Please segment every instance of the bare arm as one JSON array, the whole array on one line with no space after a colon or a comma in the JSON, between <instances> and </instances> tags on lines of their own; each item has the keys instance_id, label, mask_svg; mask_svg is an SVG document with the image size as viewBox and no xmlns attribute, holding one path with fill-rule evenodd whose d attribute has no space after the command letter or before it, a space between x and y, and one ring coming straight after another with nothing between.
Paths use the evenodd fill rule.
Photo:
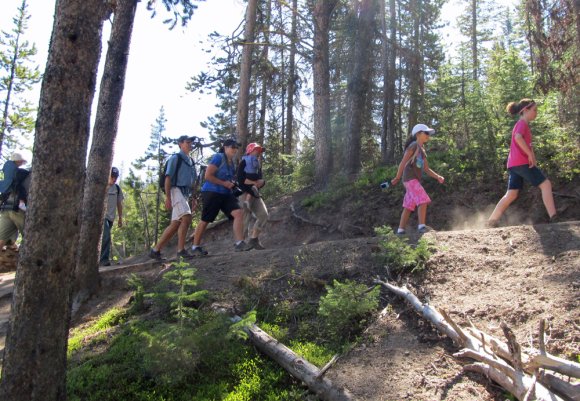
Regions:
<instances>
[{"instance_id":1,"label":"bare arm","mask_svg":"<svg viewBox=\"0 0 580 401\"><path fill-rule=\"evenodd\" d=\"M406 151L399 165L398 170L396 176L391 182L395 186L400 180L402 176L404 168L412 157L416 150L416 147L413 148L409 147Z\"/></svg>"},{"instance_id":2,"label":"bare arm","mask_svg":"<svg viewBox=\"0 0 580 401\"><path fill-rule=\"evenodd\" d=\"M206 169L205 175L205 179L210 182L219 185L223 186L229 189L233 189L234 185L233 183L228 181L224 181L216 177L216 173L218 169L217 165L209 164Z\"/></svg>"},{"instance_id":3,"label":"bare arm","mask_svg":"<svg viewBox=\"0 0 580 401\"><path fill-rule=\"evenodd\" d=\"M529 166L532 167L536 166L537 164L536 160L535 155L532 148L529 147L525 141L522 135L516 132L515 136L515 140L517 144L523 152L527 155L528 159Z\"/></svg>"},{"instance_id":4,"label":"bare arm","mask_svg":"<svg viewBox=\"0 0 580 401\"><path fill-rule=\"evenodd\" d=\"M435 179L441 184L444 182L444 178L445 177L441 176L435 172L429 167L427 159L425 159L424 162L424 170L426 173L426 174Z\"/></svg>"}]
</instances>

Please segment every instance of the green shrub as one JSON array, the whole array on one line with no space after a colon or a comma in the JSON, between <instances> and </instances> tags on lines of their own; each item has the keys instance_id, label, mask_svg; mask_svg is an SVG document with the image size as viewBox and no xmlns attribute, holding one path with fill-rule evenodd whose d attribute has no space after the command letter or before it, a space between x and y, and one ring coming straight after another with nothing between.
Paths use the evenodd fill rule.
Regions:
<instances>
[{"instance_id":1,"label":"green shrub","mask_svg":"<svg viewBox=\"0 0 580 401\"><path fill-rule=\"evenodd\" d=\"M386 226L375 228L375 232L380 236L379 246L383 249L379 256L391 272L399 273L406 272L419 272L424 270L426 262L430 258L432 251L432 244L427 240L423 238L419 239L415 247L408 244L408 238L395 235L391 228Z\"/></svg>"},{"instance_id":2,"label":"green shrub","mask_svg":"<svg viewBox=\"0 0 580 401\"><path fill-rule=\"evenodd\" d=\"M370 290L364 285L348 280L344 284L334 279L333 286L326 286L327 294L320 299L318 314L323 320L328 333L329 337L335 340L349 338L360 330L365 322L364 320L367 315L378 307L379 291L379 287L376 286Z\"/></svg>"}]
</instances>

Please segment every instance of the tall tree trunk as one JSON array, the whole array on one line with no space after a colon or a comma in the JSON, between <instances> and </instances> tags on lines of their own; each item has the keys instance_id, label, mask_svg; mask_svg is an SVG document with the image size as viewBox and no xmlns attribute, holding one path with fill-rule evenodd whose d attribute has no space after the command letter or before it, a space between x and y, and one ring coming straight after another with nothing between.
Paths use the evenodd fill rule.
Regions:
<instances>
[{"instance_id":1,"label":"tall tree trunk","mask_svg":"<svg viewBox=\"0 0 580 401\"><path fill-rule=\"evenodd\" d=\"M297 35L297 0L292 0L292 7L291 29L290 42L290 47L288 73L287 88L286 120L284 149L284 153L289 155L292 154L293 146L294 116L293 118L294 102L294 98L296 94L296 83L298 78L296 73L296 69Z\"/></svg>"},{"instance_id":2,"label":"tall tree trunk","mask_svg":"<svg viewBox=\"0 0 580 401\"><path fill-rule=\"evenodd\" d=\"M259 132L256 139L257 142L263 145L265 138L265 133L267 110L267 106L268 86L270 74L269 52L271 16L271 0L265 0L265 5L266 9L264 23L263 21L264 43L261 56L261 71L262 69L261 78L261 99L259 125Z\"/></svg>"},{"instance_id":3,"label":"tall tree trunk","mask_svg":"<svg viewBox=\"0 0 580 401\"><path fill-rule=\"evenodd\" d=\"M420 103L421 73L421 67L422 55L420 37L422 0L410 0L410 8L413 14L413 29L408 71L409 81L409 94L408 131L409 132L414 125L417 124Z\"/></svg>"},{"instance_id":4,"label":"tall tree trunk","mask_svg":"<svg viewBox=\"0 0 580 401\"><path fill-rule=\"evenodd\" d=\"M117 132L132 32L138 0L118 0L115 10L114 17L98 100L98 105L89 158L84 191L79 247L75 278L75 291L73 303L75 307L98 291L99 287L99 275L98 270L100 243L103 227L104 211L104 204L113 156L114 144Z\"/></svg>"},{"instance_id":5,"label":"tall tree trunk","mask_svg":"<svg viewBox=\"0 0 580 401\"><path fill-rule=\"evenodd\" d=\"M374 19L375 9L373 0L362 0L358 3L358 16L356 26L356 35L354 45L354 52L353 69L347 85L347 95L349 99L347 103L349 106L348 131L346 141L346 172L351 175L359 172L361 165L361 141L365 108L367 104L367 98L369 90L373 62L372 51L372 43L374 31Z\"/></svg>"},{"instance_id":6,"label":"tall tree trunk","mask_svg":"<svg viewBox=\"0 0 580 401\"><path fill-rule=\"evenodd\" d=\"M479 63L478 52L478 40L477 29L478 25L477 10L477 0L471 0L471 43L472 51L473 73L473 80L476 81L478 80Z\"/></svg>"},{"instance_id":7,"label":"tall tree trunk","mask_svg":"<svg viewBox=\"0 0 580 401\"><path fill-rule=\"evenodd\" d=\"M12 303L12 312L6 343L0 388L0 399L7 401L49 401L66 400L66 368L67 342L70 319L71 293L79 234L86 156L90 130L90 114L96 83L97 71L101 48L102 27L107 11L103 0L58 0L46 68L42 84L33 155L33 171L25 229L26 234L20 252Z\"/></svg>"},{"instance_id":8,"label":"tall tree trunk","mask_svg":"<svg viewBox=\"0 0 580 401\"><path fill-rule=\"evenodd\" d=\"M315 165L315 183L318 185L325 185L330 175L332 163L331 142L330 111L330 87L329 64L329 37L330 17L339 0L319 0L314 3L313 14L314 34L313 43L314 47L313 56L313 86L314 94L313 99L314 121Z\"/></svg>"},{"instance_id":9,"label":"tall tree trunk","mask_svg":"<svg viewBox=\"0 0 580 401\"><path fill-rule=\"evenodd\" d=\"M245 20L244 39L244 43L242 53L240 77L240 84L237 108L237 118L236 125L238 138L236 139L242 143L244 149L248 142L248 120L251 71L251 66L254 43L256 18L257 4L257 0L249 0L246 12Z\"/></svg>"},{"instance_id":10,"label":"tall tree trunk","mask_svg":"<svg viewBox=\"0 0 580 401\"><path fill-rule=\"evenodd\" d=\"M396 135L395 106L397 71L396 67L397 51L397 21L396 4L395 0L389 0L390 20L390 46L388 49L388 79L386 79L386 107L387 117L386 122L387 136L387 157L386 162L390 164L395 163Z\"/></svg>"}]
</instances>

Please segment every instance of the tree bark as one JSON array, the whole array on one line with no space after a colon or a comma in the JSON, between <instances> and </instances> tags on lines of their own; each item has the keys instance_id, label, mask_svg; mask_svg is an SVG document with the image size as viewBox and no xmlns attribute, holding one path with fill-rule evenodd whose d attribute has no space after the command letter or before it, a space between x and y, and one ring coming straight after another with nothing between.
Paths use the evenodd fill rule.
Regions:
<instances>
[{"instance_id":1,"label":"tree bark","mask_svg":"<svg viewBox=\"0 0 580 401\"><path fill-rule=\"evenodd\" d=\"M242 52L240 76L240 84L237 108L237 118L236 122L237 134L237 139L242 145L243 150L246 147L249 135L248 128L249 100L251 79L251 66L254 40L255 34L254 35L256 20L257 0L249 0L246 12L244 35L244 40Z\"/></svg>"},{"instance_id":2,"label":"tree bark","mask_svg":"<svg viewBox=\"0 0 580 401\"><path fill-rule=\"evenodd\" d=\"M356 174L360 171L361 165L361 142L364 116L370 84L373 63L374 59L372 56L372 42L374 34L374 21L375 9L373 0L362 0L357 4L359 5L355 40L354 45L353 69L347 87L348 94L349 116L348 121L349 123L346 144L346 169L348 174Z\"/></svg>"},{"instance_id":3,"label":"tree bark","mask_svg":"<svg viewBox=\"0 0 580 401\"><path fill-rule=\"evenodd\" d=\"M297 43L298 39L297 34L297 5L298 7L297 0L293 0L292 5L291 31L290 40L290 47L288 73L287 91L286 118L284 149L284 153L288 155L292 154L293 146L294 116L293 114L294 106L294 98L296 94L296 83L298 79L296 72L296 61Z\"/></svg>"},{"instance_id":4,"label":"tree bark","mask_svg":"<svg viewBox=\"0 0 580 401\"><path fill-rule=\"evenodd\" d=\"M420 88L421 88L422 74L421 67L422 63L421 32L422 6L422 0L410 0L410 8L413 14L413 29L411 46L408 63L409 91L408 130L409 134L413 126L417 124L419 111L421 103Z\"/></svg>"},{"instance_id":5,"label":"tree bark","mask_svg":"<svg viewBox=\"0 0 580 401\"><path fill-rule=\"evenodd\" d=\"M115 12L103 74L98 101L98 105L89 158L84 191L79 247L75 275L75 291L73 303L73 310L85 300L96 293L99 288L99 275L98 271L100 246L105 210L104 204L113 156L114 144L117 132L122 99L132 31L138 0L118 0Z\"/></svg>"},{"instance_id":6,"label":"tree bark","mask_svg":"<svg viewBox=\"0 0 580 401\"><path fill-rule=\"evenodd\" d=\"M384 164L391 164L395 163L395 150L396 146L395 139L395 106L396 88L395 84L396 80L396 54L397 32L396 5L394 0L389 0L389 20L390 34L389 36L386 20L385 5L381 4L382 41L383 40L382 48L383 88L383 103L382 124L381 147L381 159Z\"/></svg>"},{"instance_id":7,"label":"tree bark","mask_svg":"<svg viewBox=\"0 0 580 401\"><path fill-rule=\"evenodd\" d=\"M33 154L33 169L24 238L14 288L11 317L6 342L0 387L0 399L7 401L49 401L66 400L66 359L70 312L71 293L80 227L80 213L90 121L91 106L95 90L97 71L101 47L102 24L107 15L106 3L101 0L58 0L45 73L42 84Z\"/></svg>"},{"instance_id":8,"label":"tree bark","mask_svg":"<svg viewBox=\"0 0 580 401\"><path fill-rule=\"evenodd\" d=\"M320 0L315 2L313 10L314 37L313 42L313 94L315 163L315 183L320 186L328 182L332 166L330 111L330 86L329 63L329 31L331 15L339 0Z\"/></svg>"}]
</instances>

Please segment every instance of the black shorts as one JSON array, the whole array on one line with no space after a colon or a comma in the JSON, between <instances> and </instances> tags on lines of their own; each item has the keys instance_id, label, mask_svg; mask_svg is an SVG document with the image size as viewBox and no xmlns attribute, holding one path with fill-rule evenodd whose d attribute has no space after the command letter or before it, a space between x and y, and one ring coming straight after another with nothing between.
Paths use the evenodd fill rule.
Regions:
<instances>
[{"instance_id":1,"label":"black shorts","mask_svg":"<svg viewBox=\"0 0 580 401\"><path fill-rule=\"evenodd\" d=\"M231 212L240 208L237 198L232 194L224 194L206 191L207 192L201 192L202 205L203 203L201 220L205 222L213 222L217 216L221 209L228 218L231 218Z\"/></svg>"}]
</instances>

